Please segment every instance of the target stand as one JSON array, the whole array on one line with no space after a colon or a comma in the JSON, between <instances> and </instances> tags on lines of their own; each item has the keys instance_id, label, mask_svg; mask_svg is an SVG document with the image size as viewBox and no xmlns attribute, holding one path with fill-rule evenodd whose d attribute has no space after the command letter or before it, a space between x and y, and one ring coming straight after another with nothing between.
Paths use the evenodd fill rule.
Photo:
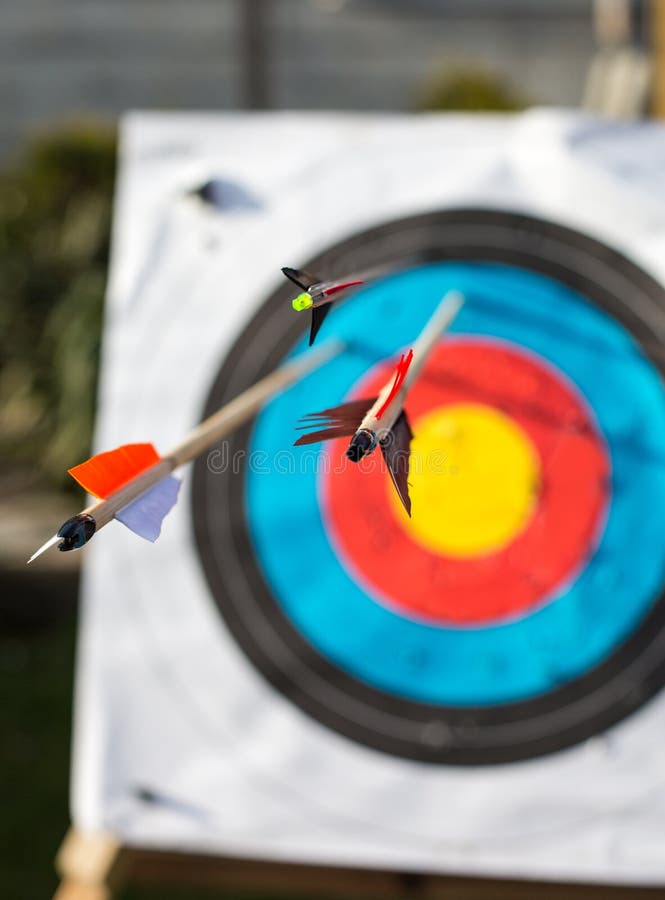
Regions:
<instances>
[{"instance_id":1,"label":"target stand","mask_svg":"<svg viewBox=\"0 0 665 900\"><path fill-rule=\"evenodd\" d=\"M347 349L269 401L253 421L195 463L185 480L183 500L152 547L110 527L89 549L78 681L74 776L74 849L96 832L112 834L100 871L150 877L162 866L170 877L322 894L394 896L650 896L665 884L659 835L665 827L665 773L657 749L665 717L665 552L657 517L665 499L665 289L655 158L665 142L660 131L634 129L629 136L577 117L538 114L498 120L271 117L217 118L140 117L127 126L97 443L100 448L145 438L167 447L199 421L306 347L306 321L290 308L290 286L275 274L287 262L331 278L371 269L378 273L328 316L318 339L341 338ZM301 415L375 393L449 290L461 291L467 301L410 392L406 407L414 433L410 473L413 517L406 517L377 456L351 467L342 440L317 449L292 447ZM253 203L192 200L192 186L217 175ZM74 884L81 853L67 851L60 868Z\"/></svg>"},{"instance_id":2,"label":"target stand","mask_svg":"<svg viewBox=\"0 0 665 900\"><path fill-rule=\"evenodd\" d=\"M73 829L67 835L56 859L56 868L62 882L52 900L121 900L123 887L164 885L194 889L214 889L227 892L299 897L380 898L406 900L425 898L453 898L459 900L529 900L535 897L550 900L650 900L662 896L661 888L645 888L584 885L504 879L499 880L383 870L275 863L137 848L121 847L113 836L82 834Z\"/></svg>"}]
</instances>

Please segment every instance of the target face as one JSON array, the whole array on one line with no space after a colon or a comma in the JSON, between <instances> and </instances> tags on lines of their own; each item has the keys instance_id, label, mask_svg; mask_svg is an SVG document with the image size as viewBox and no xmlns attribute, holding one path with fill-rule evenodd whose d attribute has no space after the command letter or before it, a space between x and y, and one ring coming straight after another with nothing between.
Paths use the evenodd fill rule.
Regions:
<instances>
[{"instance_id":1,"label":"target face","mask_svg":"<svg viewBox=\"0 0 665 900\"><path fill-rule=\"evenodd\" d=\"M398 756L440 764L483 765L529 758L581 742L628 715L660 689L665 678L665 548L655 521L665 502L665 409L658 335L664 324L662 287L626 258L584 235L534 218L485 210L455 210L401 220L361 234L306 263L306 268L326 275L385 265L394 273L367 285L328 316L319 340L335 334L347 343L346 351L271 401L250 426L237 432L216 456L196 462L192 510L197 547L216 605L239 645L266 679L306 713L353 741ZM345 440L314 448L292 448L299 416L358 397L371 396L388 379L395 355L409 347L447 290L461 290L467 300L449 332L440 340L406 402L414 435L410 472L413 518L405 516L377 452L359 467L345 460ZM207 414L305 347L308 321L292 312L286 284L261 307L223 363L209 393Z\"/></svg>"}]
</instances>

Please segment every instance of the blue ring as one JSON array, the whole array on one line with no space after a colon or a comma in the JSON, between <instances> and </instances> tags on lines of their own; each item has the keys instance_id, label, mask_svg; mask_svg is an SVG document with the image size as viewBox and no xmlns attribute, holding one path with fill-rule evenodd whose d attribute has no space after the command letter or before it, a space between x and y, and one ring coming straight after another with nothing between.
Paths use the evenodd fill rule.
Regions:
<instances>
[{"instance_id":1,"label":"blue ring","mask_svg":"<svg viewBox=\"0 0 665 900\"><path fill-rule=\"evenodd\" d=\"M439 263L403 271L366 287L330 314L320 339L332 333L347 341L351 349L273 400L258 417L249 446L263 463L247 467L248 520L258 563L279 604L296 629L324 656L349 674L374 687L411 700L444 705L492 705L520 701L549 692L603 662L635 629L662 590L665 573L665 544L655 526L649 529L648 510L661 511L665 502L665 396L658 373L623 327L571 289L545 276L511 266L480 263ZM496 337L540 355L577 385L594 414L610 452L613 483L609 515L597 552L575 579L543 607L518 621L476 629L444 627L416 622L384 607L351 579L331 546L318 502L315 467L298 447L291 451L296 421L302 414L339 403L374 362L390 356L413 340L443 295L449 289L461 290L468 299L451 332ZM304 339L293 352L305 350Z\"/></svg>"}]
</instances>

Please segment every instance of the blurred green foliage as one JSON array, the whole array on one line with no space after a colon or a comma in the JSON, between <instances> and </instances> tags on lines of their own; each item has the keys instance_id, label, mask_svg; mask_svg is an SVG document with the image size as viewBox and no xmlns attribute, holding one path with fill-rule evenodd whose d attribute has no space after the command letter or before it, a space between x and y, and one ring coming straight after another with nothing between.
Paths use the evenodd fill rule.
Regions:
<instances>
[{"instance_id":1,"label":"blurred green foliage","mask_svg":"<svg viewBox=\"0 0 665 900\"><path fill-rule=\"evenodd\" d=\"M440 70L430 80L422 92L418 102L418 110L425 111L509 112L525 109L527 102L515 93L499 76L484 68L465 66Z\"/></svg>"},{"instance_id":2,"label":"blurred green foliage","mask_svg":"<svg viewBox=\"0 0 665 900\"><path fill-rule=\"evenodd\" d=\"M32 139L16 162L0 174L0 462L38 468L51 483L64 484L67 468L87 456L91 439L103 303L109 248L116 150L115 130L98 124L83 123L63 126Z\"/></svg>"},{"instance_id":3,"label":"blurred green foliage","mask_svg":"<svg viewBox=\"0 0 665 900\"><path fill-rule=\"evenodd\" d=\"M0 632L0 709L2 713L2 740L0 744L0 766L3 773L3 815L0 819L0 874L3 897L30 900L52 896L56 883L53 858L68 825L67 801L74 645L74 623L71 619L56 629L33 633L19 631L11 633Z\"/></svg>"},{"instance_id":4,"label":"blurred green foliage","mask_svg":"<svg viewBox=\"0 0 665 900\"><path fill-rule=\"evenodd\" d=\"M0 744L0 769L3 773L3 815L0 819L0 896L13 900L43 900L52 896L58 886L53 859L69 825L67 772L69 768L75 623L71 616L57 627L40 630L0 630L0 705L3 738ZM237 900L235 892L164 886L131 885L118 893L118 900L208 900L222 896L230 900ZM265 894L239 895L244 900L260 897L266 900Z\"/></svg>"}]
</instances>

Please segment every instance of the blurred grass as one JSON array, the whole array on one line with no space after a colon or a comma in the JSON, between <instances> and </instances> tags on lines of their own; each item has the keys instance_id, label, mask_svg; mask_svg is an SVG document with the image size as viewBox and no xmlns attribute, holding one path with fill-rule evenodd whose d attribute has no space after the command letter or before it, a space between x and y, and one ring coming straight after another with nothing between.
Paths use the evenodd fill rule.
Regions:
<instances>
[{"instance_id":1,"label":"blurred grass","mask_svg":"<svg viewBox=\"0 0 665 900\"><path fill-rule=\"evenodd\" d=\"M34 138L16 160L0 172L0 464L3 470L3 489L8 496L19 482L22 496L35 483L64 486L67 468L87 455L91 439L104 290L108 257L116 143L114 129L90 123L64 125ZM74 575L7 569L0 580L0 707L1 713L0 770L3 774L3 815L0 819L0 879L2 897L35 900L51 896L57 884L52 862L69 822L68 786L72 703L76 583Z\"/></svg>"},{"instance_id":2,"label":"blurred grass","mask_svg":"<svg viewBox=\"0 0 665 900\"><path fill-rule=\"evenodd\" d=\"M64 125L34 138L24 149L20 157L0 174L0 463L39 471L45 482L64 487L67 468L86 457L91 440L103 304L109 250L116 149L115 130L99 124L83 123Z\"/></svg>"},{"instance_id":3,"label":"blurred grass","mask_svg":"<svg viewBox=\"0 0 665 900\"><path fill-rule=\"evenodd\" d=\"M37 631L20 629L0 634L0 701L2 736L0 743L0 770L2 774L2 814L0 821L0 896L9 900L49 900L58 885L52 861L69 825L68 789L70 754L75 618L71 616L56 627ZM219 890L130 885L118 895L118 900L210 900L214 897L231 898L231 894ZM244 893L242 898L258 897Z\"/></svg>"},{"instance_id":4,"label":"blurred grass","mask_svg":"<svg viewBox=\"0 0 665 900\"><path fill-rule=\"evenodd\" d=\"M0 879L3 897L25 900L41 900L50 896L56 885L52 859L68 825L68 781L72 700L72 679L74 644L74 623L71 617L68 621L49 631L3 633L0 637L0 707L2 718L2 739L0 743L0 770L3 774L3 814L0 818Z\"/></svg>"}]
</instances>

